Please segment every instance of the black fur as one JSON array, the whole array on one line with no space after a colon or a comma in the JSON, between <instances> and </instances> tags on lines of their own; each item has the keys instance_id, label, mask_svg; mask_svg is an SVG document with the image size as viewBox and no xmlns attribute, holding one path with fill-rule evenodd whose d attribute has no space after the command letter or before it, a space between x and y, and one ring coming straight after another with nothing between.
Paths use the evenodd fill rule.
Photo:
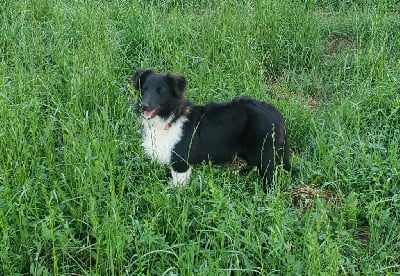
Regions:
<instances>
[{"instance_id":1,"label":"black fur","mask_svg":"<svg viewBox=\"0 0 400 276\"><path fill-rule=\"evenodd\" d=\"M272 105L247 97L238 97L227 103L210 103L204 106L194 105L183 96L186 85L186 79L182 76L167 74L160 74L148 69L146 70L138 70L133 77L133 86L139 91L141 96L137 105L140 111L147 111L154 116L159 116L165 120L169 120L172 125L181 115L189 118L183 126L183 134L180 141L174 147L171 163L173 170L177 172L185 172L193 164L197 164L209 159L214 163L222 163L231 161L236 155L246 160L248 167L257 166L259 172L265 182L271 183L273 179L273 173L276 166L282 163L284 169L292 172L299 170L290 166L290 151L283 118L280 112ZM174 116L171 121L171 113Z\"/></svg>"}]
</instances>

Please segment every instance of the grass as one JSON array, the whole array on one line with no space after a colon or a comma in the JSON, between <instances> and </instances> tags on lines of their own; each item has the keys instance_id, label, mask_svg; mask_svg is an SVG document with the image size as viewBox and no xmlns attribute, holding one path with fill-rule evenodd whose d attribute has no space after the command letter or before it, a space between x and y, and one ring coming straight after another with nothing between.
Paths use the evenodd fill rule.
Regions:
<instances>
[{"instance_id":1,"label":"grass","mask_svg":"<svg viewBox=\"0 0 400 276\"><path fill-rule=\"evenodd\" d=\"M93 1L17 0L0 2L0 274L66 275L86 274L225 275L273 274L277 275L396 274L400 272L400 153L400 79L400 7L398 1L175 1ZM293 151L293 163L301 168L299 177L291 177L277 169L275 184L264 194L255 173L240 178L229 167L204 164L195 168L190 186L184 189L169 189L164 168L148 161L141 147L140 127L128 96L133 93L129 78L139 66L184 74L190 83L186 95L197 103L228 100L237 95L249 95L272 103L282 111L286 120Z\"/></svg>"}]
</instances>

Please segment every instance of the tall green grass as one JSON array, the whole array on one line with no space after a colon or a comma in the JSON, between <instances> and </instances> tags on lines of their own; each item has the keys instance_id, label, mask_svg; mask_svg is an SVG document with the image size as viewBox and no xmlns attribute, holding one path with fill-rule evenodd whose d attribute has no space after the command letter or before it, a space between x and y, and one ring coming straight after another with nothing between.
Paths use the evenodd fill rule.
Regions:
<instances>
[{"instance_id":1,"label":"tall green grass","mask_svg":"<svg viewBox=\"0 0 400 276\"><path fill-rule=\"evenodd\" d=\"M400 268L400 202L399 128L400 90L400 7L397 1L175 1L77 1L31 0L33 1L0 1L0 275L21 274L45 275L86 274L225 275L274 274L278 275L397 274ZM225 101L239 95L248 95L270 102L279 108L285 117L293 151L293 163L301 168L300 176L294 178L277 169L275 182L265 194L255 173L243 177L236 175L231 167L204 164L195 168L191 183L187 188L169 189L164 168L147 160L141 147L140 125L132 107L130 77L138 66L184 74L189 82L187 96L195 102Z\"/></svg>"}]
</instances>

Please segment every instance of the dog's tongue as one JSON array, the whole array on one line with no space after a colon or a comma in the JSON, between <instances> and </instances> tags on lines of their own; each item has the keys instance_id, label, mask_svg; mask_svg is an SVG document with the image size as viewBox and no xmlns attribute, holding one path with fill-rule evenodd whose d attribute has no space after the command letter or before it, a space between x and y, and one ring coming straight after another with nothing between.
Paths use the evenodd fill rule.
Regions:
<instances>
[{"instance_id":1,"label":"dog's tongue","mask_svg":"<svg viewBox=\"0 0 400 276\"><path fill-rule=\"evenodd\" d=\"M155 109L149 111L146 111L148 110L144 111L144 117L148 118L148 119L153 117L155 114Z\"/></svg>"}]
</instances>

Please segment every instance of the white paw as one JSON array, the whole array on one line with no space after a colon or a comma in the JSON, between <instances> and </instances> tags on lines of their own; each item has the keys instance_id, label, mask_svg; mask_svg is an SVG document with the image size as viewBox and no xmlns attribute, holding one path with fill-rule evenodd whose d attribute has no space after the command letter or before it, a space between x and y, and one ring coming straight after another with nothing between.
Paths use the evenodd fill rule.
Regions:
<instances>
[{"instance_id":1,"label":"white paw","mask_svg":"<svg viewBox=\"0 0 400 276\"><path fill-rule=\"evenodd\" d=\"M176 172L171 168L172 181L171 184L172 187L180 186L184 186L188 184L189 183L192 170L192 169L190 166L189 168L186 172L180 173Z\"/></svg>"}]
</instances>

